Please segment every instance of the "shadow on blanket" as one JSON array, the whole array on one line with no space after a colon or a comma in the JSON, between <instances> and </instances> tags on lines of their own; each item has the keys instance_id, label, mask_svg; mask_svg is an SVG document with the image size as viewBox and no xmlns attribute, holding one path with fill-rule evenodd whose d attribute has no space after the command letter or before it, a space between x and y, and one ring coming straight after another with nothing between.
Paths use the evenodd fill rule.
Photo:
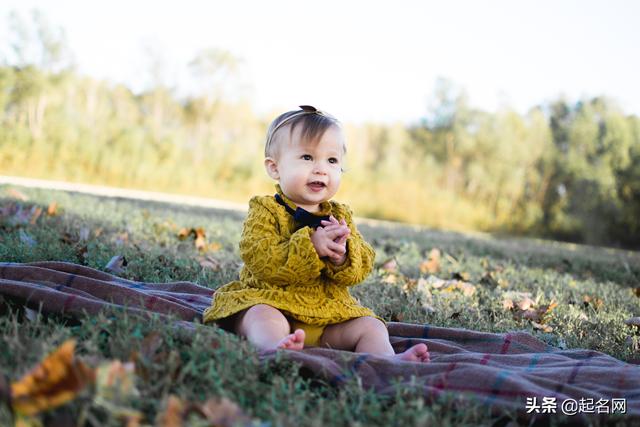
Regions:
<instances>
[{"instance_id":1,"label":"shadow on blanket","mask_svg":"<svg viewBox=\"0 0 640 427\"><path fill-rule=\"evenodd\" d=\"M563 413L562 406L565 401L581 410L581 422L607 417L610 412L620 413L620 409L614 410L614 405L624 400L626 404L626 420L640 420L640 367L592 350L558 350L523 332L502 334L478 332L469 330L390 322L388 328L395 351L400 352L419 342L425 342L430 349L432 362L427 364L393 363L381 357L321 348L309 348L302 351L287 351L285 356L301 364L301 369L336 386L359 375L363 386L384 394L395 394L398 382L413 387L420 386L427 401L444 394L451 394L485 405L497 414L506 409L516 411L520 417L531 419L545 417L540 406L544 397L555 398L557 415ZM195 333L193 321L201 319L203 310L210 305L212 290L189 282L149 283L130 281L84 266L61 262L36 262L27 264L0 263L0 296L43 312L79 316L97 313L106 308L114 308L140 315L158 314L176 316L181 329ZM536 398L537 410L527 411L527 398ZM264 359L274 358L275 352L261 354Z\"/></svg>"}]
</instances>

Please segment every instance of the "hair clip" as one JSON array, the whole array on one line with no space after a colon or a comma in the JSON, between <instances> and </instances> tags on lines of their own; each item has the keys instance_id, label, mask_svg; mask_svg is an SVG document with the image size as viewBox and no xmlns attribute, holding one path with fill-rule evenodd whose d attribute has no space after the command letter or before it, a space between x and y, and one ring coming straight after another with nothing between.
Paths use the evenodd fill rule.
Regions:
<instances>
[{"instance_id":1,"label":"hair clip","mask_svg":"<svg viewBox=\"0 0 640 427\"><path fill-rule=\"evenodd\" d=\"M304 111L306 112L313 113L321 113L319 110L312 106L308 105L300 105L299 108Z\"/></svg>"}]
</instances>

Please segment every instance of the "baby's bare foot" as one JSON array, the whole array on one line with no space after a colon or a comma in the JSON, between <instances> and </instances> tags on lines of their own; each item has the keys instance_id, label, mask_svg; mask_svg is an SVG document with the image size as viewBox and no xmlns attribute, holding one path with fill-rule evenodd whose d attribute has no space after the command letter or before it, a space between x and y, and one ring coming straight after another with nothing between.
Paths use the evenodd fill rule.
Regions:
<instances>
[{"instance_id":1,"label":"baby's bare foot","mask_svg":"<svg viewBox=\"0 0 640 427\"><path fill-rule=\"evenodd\" d=\"M397 354L393 357L398 360L407 361L413 362L424 363L430 362L430 356L427 347L424 343L420 343L413 346L402 353Z\"/></svg>"},{"instance_id":2,"label":"baby's bare foot","mask_svg":"<svg viewBox=\"0 0 640 427\"><path fill-rule=\"evenodd\" d=\"M281 349L300 350L304 348L305 332L301 329L296 329L293 334L288 335L281 340L275 348Z\"/></svg>"}]
</instances>

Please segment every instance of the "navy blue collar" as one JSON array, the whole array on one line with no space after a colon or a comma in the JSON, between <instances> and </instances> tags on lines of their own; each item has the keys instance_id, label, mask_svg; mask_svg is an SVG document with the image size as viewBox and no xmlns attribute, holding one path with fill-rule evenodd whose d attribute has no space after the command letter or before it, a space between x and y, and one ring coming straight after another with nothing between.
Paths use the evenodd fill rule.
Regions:
<instances>
[{"instance_id":1,"label":"navy blue collar","mask_svg":"<svg viewBox=\"0 0 640 427\"><path fill-rule=\"evenodd\" d=\"M301 225L299 228L306 226L308 226L314 229L321 225L321 221L324 220L329 221L330 216L326 215L322 216L315 215L302 208L298 207L294 210L284 201L280 195L276 193L274 197L278 203L285 207L288 213L292 215L295 221Z\"/></svg>"}]
</instances>

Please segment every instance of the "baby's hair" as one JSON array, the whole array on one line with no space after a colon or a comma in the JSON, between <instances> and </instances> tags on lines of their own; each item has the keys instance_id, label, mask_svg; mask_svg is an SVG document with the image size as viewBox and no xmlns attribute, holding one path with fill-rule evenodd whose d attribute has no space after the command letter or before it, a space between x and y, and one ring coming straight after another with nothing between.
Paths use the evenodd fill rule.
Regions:
<instances>
[{"instance_id":1,"label":"baby's hair","mask_svg":"<svg viewBox=\"0 0 640 427\"><path fill-rule=\"evenodd\" d=\"M274 142L276 139L276 134L289 124L289 138L292 134L298 124L302 124L301 137L301 142L315 142L320 139L326 130L333 126L341 127L340 122L332 116L309 105L301 105L300 110L288 111L278 116L271 124L268 129L265 147L265 157L274 157L276 148ZM343 147L345 154L347 147Z\"/></svg>"}]
</instances>

